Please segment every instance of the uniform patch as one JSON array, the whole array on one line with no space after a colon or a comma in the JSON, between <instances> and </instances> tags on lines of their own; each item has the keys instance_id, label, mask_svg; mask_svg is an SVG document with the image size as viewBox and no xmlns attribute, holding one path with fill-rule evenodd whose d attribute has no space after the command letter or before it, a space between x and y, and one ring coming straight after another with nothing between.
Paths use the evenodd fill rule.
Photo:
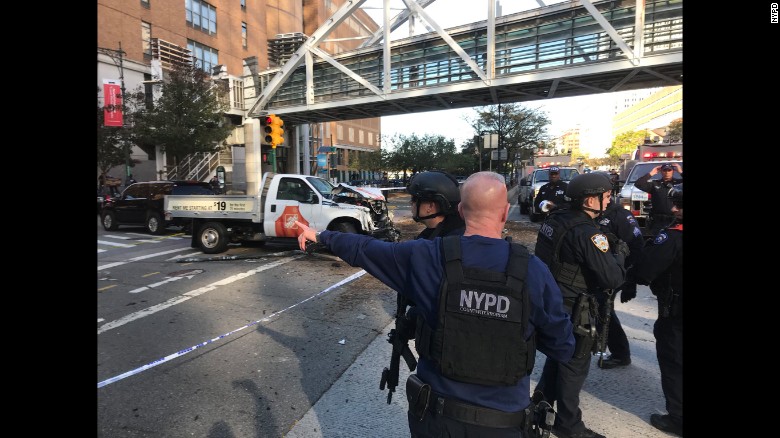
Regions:
<instances>
[{"instance_id":1,"label":"uniform patch","mask_svg":"<svg viewBox=\"0 0 780 438\"><path fill-rule=\"evenodd\" d=\"M661 244L667 240L668 238L668 236L665 231L664 233L663 231L659 233L654 240L653 244Z\"/></svg>"},{"instance_id":2,"label":"uniform patch","mask_svg":"<svg viewBox=\"0 0 780 438\"><path fill-rule=\"evenodd\" d=\"M601 251L605 253L609 250L609 245L607 237L603 234L596 234L591 237L592 241L597 248Z\"/></svg>"},{"instance_id":3,"label":"uniform patch","mask_svg":"<svg viewBox=\"0 0 780 438\"><path fill-rule=\"evenodd\" d=\"M633 233L635 237L641 237L642 235L640 228L639 228L635 226L633 229Z\"/></svg>"}]
</instances>

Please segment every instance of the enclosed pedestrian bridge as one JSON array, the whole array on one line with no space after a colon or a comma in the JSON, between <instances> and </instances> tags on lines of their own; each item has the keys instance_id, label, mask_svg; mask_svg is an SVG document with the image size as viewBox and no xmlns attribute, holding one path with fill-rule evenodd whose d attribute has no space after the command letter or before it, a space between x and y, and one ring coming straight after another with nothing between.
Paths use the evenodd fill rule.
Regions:
<instances>
[{"instance_id":1,"label":"enclosed pedestrian bridge","mask_svg":"<svg viewBox=\"0 0 780 438\"><path fill-rule=\"evenodd\" d=\"M282 67L252 75L255 84L247 90L248 116L257 117L270 113L277 113L288 123L297 124L376 117L436 110L538 100L682 84L682 0L660 1L566 1L496 18L494 0L480 1L444 0L459 8L483 5L488 8L487 20L443 29L423 9L434 0L408 1L409 9L391 18L386 3L380 29L357 50L331 55L318 48L335 27L360 8L366 0L351 0L339 9L327 22L306 39ZM411 16L421 17L432 32L389 42L391 33Z\"/></svg>"}]
</instances>

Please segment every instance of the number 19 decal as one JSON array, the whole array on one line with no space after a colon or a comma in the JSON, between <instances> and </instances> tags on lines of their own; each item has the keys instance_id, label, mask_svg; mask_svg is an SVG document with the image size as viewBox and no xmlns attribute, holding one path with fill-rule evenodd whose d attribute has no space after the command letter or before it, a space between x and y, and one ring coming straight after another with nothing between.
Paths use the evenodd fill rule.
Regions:
<instances>
[{"instance_id":1,"label":"number 19 decal","mask_svg":"<svg viewBox=\"0 0 780 438\"><path fill-rule=\"evenodd\" d=\"M215 201L214 204L215 208L216 206L218 210L222 210L222 211L226 210L226 202L224 201Z\"/></svg>"}]
</instances>

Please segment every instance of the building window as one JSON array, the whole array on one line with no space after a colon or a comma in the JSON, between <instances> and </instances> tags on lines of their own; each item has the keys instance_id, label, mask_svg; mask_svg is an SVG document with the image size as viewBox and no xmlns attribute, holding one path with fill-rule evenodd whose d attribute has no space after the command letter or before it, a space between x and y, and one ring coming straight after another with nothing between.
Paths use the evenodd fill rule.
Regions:
<instances>
[{"instance_id":1,"label":"building window","mask_svg":"<svg viewBox=\"0 0 780 438\"><path fill-rule=\"evenodd\" d=\"M150 7L150 1L148 0L140 0L140 2L141 6L147 9L151 8Z\"/></svg>"},{"instance_id":2,"label":"building window","mask_svg":"<svg viewBox=\"0 0 780 438\"><path fill-rule=\"evenodd\" d=\"M367 133L368 139L368 145L373 145L373 133L369 132Z\"/></svg>"},{"instance_id":3,"label":"building window","mask_svg":"<svg viewBox=\"0 0 780 438\"><path fill-rule=\"evenodd\" d=\"M242 39L242 45L245 49L247 46L247 26L246 22L242 22L242 27L241 31Z\"/></svg>"},{"instance_id":4,"label":"building window","mask_svg":"<svg viewBox=\"0 0 780 438\"><path fill-rule=\"evenodd\" d=\"M243 109L244 95L243 81L234 79L232 81L233 84L232 87L233 94L232 92L232 107L244 110Z\"/></svg>"},{"instance_id":5,"label":"building window","mask_svg":"<svg viewBox=\"0 0 780 438\"><path fill-rule=\"evenodd\" d=\"M187 24L206 33L213 35L217 33L216 12L216 8L200 0L185 0L185 12Z\"/></svg>"},{"instance_id":6,"label":"building window","mask_svg":"<svg viewBox=\"0 0 780 438\"><path fill-rule=\"evenodd\" d=\"M241 9L244 11L246 10L246 0L240 0Z\"/></svg>"},{"instance_id":7,"label":"building window","mask_svg":"<svg viewBox=\"0 0 780 438\"><path fill-rule=\"evenodd\" d=\"M212 48L188 39L187 47L192 56L193 64L197 67L203 70L209 74L212 74L213 67L219 64L218 59L218 51Z\"/></svg>"},{"instance_id":8,"label":"building window","mask_svg":"<svg viewBox=\"0 0 780 438\"><path fill-rule=\"evenodd\" d=\"M141 21L141 29L142 47L143 53L145 58L151 57L152 53L151 34L151 24Z\"/></svg>"},{"instance_id":9,"label":"building window","mask_svg":"<svg viewBox=\"0 0 780 438\"><path fill-rule=\"evenodd\" d=\"M355 141L355 132L354 128L350 127L349 129L348 127L348 141L352 143L356 142Z\"/></svg>"},{"instance_id":10,"label":"building window","mask_svg":"<svg viewBox=\"0 0 780 438\"><path fill-rule=\"evenodd\" d=\"M342 140L344 139L343 134L343 129L342 125L337 125L337 138L338 140Z\"/></svg>"},{"instance_id":11,"label":"building window","mask_svg":"<svg viewBox=\"0 0 780 438\"><path fill-rule=\"evenodd\" d=\"M364 132L363 130L359 130L358 133L358 139L359 137L358 143L360 144L364 144Z\"/></svg>"}]
</instances>

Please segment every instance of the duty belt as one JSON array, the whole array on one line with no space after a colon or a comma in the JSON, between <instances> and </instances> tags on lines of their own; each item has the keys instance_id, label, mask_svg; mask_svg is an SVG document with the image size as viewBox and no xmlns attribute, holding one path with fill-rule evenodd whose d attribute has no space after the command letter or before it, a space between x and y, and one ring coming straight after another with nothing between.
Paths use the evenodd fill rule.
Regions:
<instances>
[{"instance_id":1,"label":"duty belt","mask_svg":"<svg viewBox=\"0 0 780 438\"><path fill-rule=\"evenodd\" d=\"M526 417L526 411L508 412L477 406L451 399L447 399L433 392L431 395L432 400L429 406L429 410L443 416L465 423L475 425L502 428L517 427L523 425Z\"/></svg>"},{"instance_id":2,"label":"duty belt","mask_svg":"<svg viewBox=\"0 0 780 438\"><path fill-rule=\"evenodd\" d=\"M427 411L465 423L474 425L497 428L507 428L524 426L526 419L530 419L530 410L527 408L521 411L507 412L475 405L445 397L431 390L430 385L423 383L415 374L411 374L407 381L407 398L410 404L409 409L420 421L424 415L425 411Z\"/></svg>"}]
</instances>

